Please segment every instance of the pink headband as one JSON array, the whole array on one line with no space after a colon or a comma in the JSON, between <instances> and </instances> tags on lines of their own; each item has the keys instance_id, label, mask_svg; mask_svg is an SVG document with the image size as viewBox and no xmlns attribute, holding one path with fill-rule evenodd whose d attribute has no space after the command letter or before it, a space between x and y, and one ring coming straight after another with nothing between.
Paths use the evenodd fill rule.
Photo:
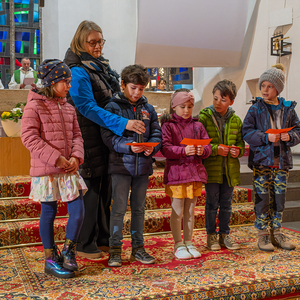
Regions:
<instances>
[{"instance_id":1,"label":"pink headband","mask_svg":"<svg viewBox=\"0 0 300 300\"><path fill-rule=\"evenodd\" d=\"M172 99L171 106L173 108L188 101L189 101L194 105L195 100L192 92L177 92L179 93L175 93Z\"/></svg>"}]
</instances>

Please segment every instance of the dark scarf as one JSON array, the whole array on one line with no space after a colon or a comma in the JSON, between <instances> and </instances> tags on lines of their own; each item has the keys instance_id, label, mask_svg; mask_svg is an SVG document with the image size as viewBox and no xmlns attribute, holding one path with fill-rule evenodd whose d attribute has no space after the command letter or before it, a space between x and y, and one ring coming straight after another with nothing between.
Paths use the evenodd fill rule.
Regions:
<instances>
[{"instance_id":1,"label":"dark scarf","mask_svg":"<svg viewBox=\"0 0 300 300\"><path fill-rule=\"evenodd\" d=\"M85 67L94 71L97 72L101 79L107 87L109 89L114 93L120 91L120 87L119 82L118 80L120 76L119 75L116 71L111 69L109 65L109 61L102 56L98 57L100 58L95 58L88 53L86 52L81 52L81 54L80 58L82 63Z\"/></svg>"}]
</instances>

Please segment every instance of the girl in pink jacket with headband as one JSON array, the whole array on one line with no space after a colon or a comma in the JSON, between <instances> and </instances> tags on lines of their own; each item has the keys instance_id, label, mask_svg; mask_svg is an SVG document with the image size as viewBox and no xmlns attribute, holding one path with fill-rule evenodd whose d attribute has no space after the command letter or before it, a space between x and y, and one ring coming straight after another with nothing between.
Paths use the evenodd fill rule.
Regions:
<instances>
[{"instance_id":1,"label":"girl in pink jacket with headband","mask_svg":"<svg viewBox=\"0 0 300 300\"><path fill-rule=\"evenodd\" d=\"M78 268L75 257L75 249L77 238L83 222L84 212L83 194L88 190L78 171L79 165L83 163L84 153L83 142L74 107L66 102L66 96L71 84L71 72L67 65L59 60L45 60L38 68L37 75L42 81L44 88L30 91L22 119L21 138L24 145L31 153L31 166L30 173L32 177L30 198L41 203L41 212L39 228L45 255L45 273L61 278L70 278L75 276L75 272ZM67 202L69 217L66 232L66 239L61 255L54 241L54 231L53 227L57 209L57 200Z\"/></svg>"},{"instance_id":2,"label":"girl in pink jacket with headband","mask_svg":"<svg viewBox=\"0 0 300 300\"><path fill-rule=\"evenodd\" d=\"M170 119L162 120L162 136L163 138L161 151L167 159L164 174L164 184L166 184L166 192L170 197L172 201L172 210L170 222L172 234L175 242L174 251L175 257L179 259L199 258L201 255L192 241L194 225L194 213L197 197L202 195L202 184L207 182L207 174L201 160L207 158L211 153L211 145L204 146L184 145L179 143L185 138L192 139L208 139L209 137L203 125L192 117L192 113L194 105L194 95L187 89L180 89L175 91L172 96L171 105L175 112ZM181 234L181 226L183 218L183 240Z\"/></svg>"}]
</instances>

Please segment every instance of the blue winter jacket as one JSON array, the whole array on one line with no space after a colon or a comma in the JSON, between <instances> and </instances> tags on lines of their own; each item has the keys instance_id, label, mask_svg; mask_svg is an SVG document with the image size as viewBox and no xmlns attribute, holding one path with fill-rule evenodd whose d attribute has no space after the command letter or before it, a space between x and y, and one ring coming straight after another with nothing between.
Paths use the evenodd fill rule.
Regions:
<instances>
[{"instance_id":1,"label":"blue winter jacket","mask_svg":"<svg viewBox=\"0 0 300 300\"><path fill-rule=\"evenodd\" d=\"M244 140L250 145L250 150L249 154L248 165L251 169L255 166L274 166L274 150L273 143L268 141L268 135L264 132L271 128L270 116L267 105L262 98L257 98L249 109L243 123L242 130ZM278 97L279 103L282 103L283 117L281 125L281 128L287 128L295 126L289 133L291 139L287 142L280 141L280 160L279 169L290 169L293 167L292 158L290 147L297 145L300 141L300 121L294 109L296 102L292 101L286 101L283 97Z\"/></svg>"},{"instance_id":2,"label":"blue winter jacket","mask_svg":"<svg viewBox=\"0 0 300 300\"><path fill-rule=\"evenodd\" d=\"M146 175L150 175L153 173L152 164L152 156L158 152L161 146L162 138L161 129L159 125L157 115L152 105L148 104L147 98L143 96L137 101L135 106L131 105L123 93L116 93L105 108L106 110L129 119L137 119L137 111L141 111L142 115L142 119L145 125L146 131L143 135L144 142L157 142L159 143L154 149L150 156L145 156L144 152L140 153L133 153L130 146L125 144L135 142L138 140L138 134L134 132L125 130L123 136L118 136L111 131L102 127L101 131L103 142L106 144L110 151L109 158L109 166L108 173L111 174L117 173L118 174L124 174L133 176Z\"/></svg>"}]
</instances>

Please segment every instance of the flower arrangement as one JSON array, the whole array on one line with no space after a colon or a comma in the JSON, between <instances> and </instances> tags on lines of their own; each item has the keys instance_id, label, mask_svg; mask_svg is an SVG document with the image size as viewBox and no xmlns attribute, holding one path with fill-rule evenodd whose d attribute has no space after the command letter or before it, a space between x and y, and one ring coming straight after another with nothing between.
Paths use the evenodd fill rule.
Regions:
<instances>
[{"instance_id":1,"label":"flower arrangement","mask_svg":"<svg viewBox=\"0 0 300 300\"><path fill-rule=\"evenodd\" d=\"M9 112L3 112L1 115L1 120L12 120L14 122L18 123L18 120L22 118L23 113L23 109L26 104L27 103L19 103Z\"/></svg>"}]
</instances>

